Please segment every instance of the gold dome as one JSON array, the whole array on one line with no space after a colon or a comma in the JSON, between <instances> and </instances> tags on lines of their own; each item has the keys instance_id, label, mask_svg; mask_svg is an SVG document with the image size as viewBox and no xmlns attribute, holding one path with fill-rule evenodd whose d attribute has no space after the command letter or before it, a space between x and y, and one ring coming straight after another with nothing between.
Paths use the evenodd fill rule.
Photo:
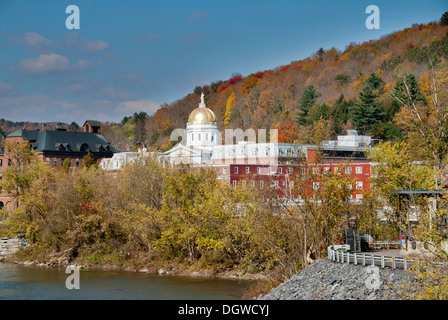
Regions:
<instances>
[{"instance_id":1,"label":"gold dome","mask_svg":"<svg viewBox=\"0 0 448 320\"><path fill-rule=\"evenodd\" d=\"M198 107L191 112L189 116L187 124L217 124L217 120L215 115L213 111L205 107Z\"/></svg>"},{"instance_id":2,"label":"gold dome","mask_svg":"<svg viewBox=\"0 0 448 320\"><path fill-rule=\"evenodd\" d=\"M194 109L190 114L188 119L187 124L202 124L200 125L209 124L217 124L217 122L216 117L212 110L208 109L205 104L204 99L204 93L202 93L201 96L201 101L198 108Z\"/></svg>"}]
</instances>

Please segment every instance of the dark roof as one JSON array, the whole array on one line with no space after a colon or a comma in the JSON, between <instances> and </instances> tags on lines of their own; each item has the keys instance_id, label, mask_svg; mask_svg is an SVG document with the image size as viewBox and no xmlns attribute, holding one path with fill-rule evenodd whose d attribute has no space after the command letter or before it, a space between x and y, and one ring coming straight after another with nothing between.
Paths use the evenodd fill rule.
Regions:
<instances>
[{"instance_id":1,"label":"dark roof","mask_svg":"<svg viewBox=\"0 0 448 320\"><path fill-rule=\"evenodd\" d=\"M97 150L102 146L105 150L107 146L112 153L117 151L101 134L84 132L58 131L49 131L43 130L39 131L25 130L17 130L8 135L7 137L21 137L26 140L35 141L31 144L33 149L39 152L81 152L85 153L85 151L81 151L81 146L86 143L92 153L105 152ZM70 151L60 151L59 148L61 146L65 147L70 146Z\"/></svg>"},{"instance_id":2,"label":"dark roof","mask_svg":"<svg viewBox=\"0 0 448 320\"><path fill-rule=\"evenodd\" d=\"M101 122L94 120L86 120L84 124L84 126L87 122L90 126L95 127L100 127L102 125Z\"/></svg>"},{"instance_id":3,"label":"dark roof","mask_svg":"<svg viewBox=\"0 0 448 320\"><path fill-rule=\"evenodd\" d=\"M39 131L35 130L17 130L7 134L6 138L7 137L21 137L26 140L30 140L34 141L38 139L37 138Z\"/></svg>"}]
</instances>

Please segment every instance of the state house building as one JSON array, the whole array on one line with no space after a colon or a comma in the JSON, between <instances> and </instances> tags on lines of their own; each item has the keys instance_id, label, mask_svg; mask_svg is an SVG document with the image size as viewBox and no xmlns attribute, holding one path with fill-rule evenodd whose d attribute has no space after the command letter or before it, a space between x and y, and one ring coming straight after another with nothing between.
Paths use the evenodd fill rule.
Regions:
<instances>
[{"instance_id":1,"label":"state house building","mask_svg":"<svg viewBox=\"0 0 448 320\"><path fill-rule=\"evenodd\" d=\"M46 162L50 166L60 170L65 159L70 159L71 163L71 167L79 167L82 163L82 158L90 152L95 160L100 161L105 158L111 158L116 150L100 133L100 123L97 121L87 120L84 124L82 132L73 132L62 129L58 129L54 131L40 130L26 130L26 128L9 133L3 140L6 142L22 141L26 141L30 144L30 149L37 152L39 160ZM8 157L0 146L0 179L3 179L3 172L9 167L15 165ZM0 208L6 206L9 210L13 205L12 198L8 195L0 191Z\"/></svg>"},{"instance_id":2,"label":"state house building","mask_svg":"<svg viewBox=\"0 0 448 320\"><path fill-rule=\"evenodd\" d=\"M195 166L203 166L213 168L217 173L219 179L235 188L242 184L248 184L260 188L273 188L278 197L286 196L287 191L292 189L296 174L309 174L303 170L325 173L330 171L350 176L354 182L352 188L352 199L361 199L363 191L370 189L371 163L366 157L366 151L374 145L371 137L358 135L357 130L349 130L347 135L338 137L336 141L325 141L319 146L291 143L277 143L273 142L259 143L251 141L238 141L227 144L223 144L216 117L213 111L206 107L202 93L200 105L190 113L182 141L166 152L158 154L159 160L174 165L185 163ZM104 170L113 171L119 170L124 164L134 162L139 155L135 153L116 153L113 158L102 160L101 165ZM145 154L145 150L141 150L140 155Z\"/></svg>"}]
</instances>

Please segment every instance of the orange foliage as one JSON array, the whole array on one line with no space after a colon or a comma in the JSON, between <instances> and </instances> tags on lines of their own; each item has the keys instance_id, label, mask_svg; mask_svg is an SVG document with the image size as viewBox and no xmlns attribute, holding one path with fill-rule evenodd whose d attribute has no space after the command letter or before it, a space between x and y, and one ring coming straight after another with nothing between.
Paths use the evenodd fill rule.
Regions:
<instances>
[{"instance_id":1,"label":"orange foliage","mask_svg":"<svg viewBox=\"0 0 448 320\"><path fill-rule=\"evenodd\" d=\"M297 127L295 123L291 122L286 122L280 124L277 129L278 131L278 142L281 143L294 143L294 142L297 138Z\"/></svg>"}]
</instances>

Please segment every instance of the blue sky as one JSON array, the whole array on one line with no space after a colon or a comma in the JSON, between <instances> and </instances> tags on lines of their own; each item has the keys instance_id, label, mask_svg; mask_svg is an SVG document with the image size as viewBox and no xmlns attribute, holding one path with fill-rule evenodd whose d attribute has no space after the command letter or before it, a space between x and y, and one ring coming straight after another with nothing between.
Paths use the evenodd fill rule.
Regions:
<instances>
[{"instance_id":1,"label":"blue sky","mask_svg":"<svg viewBox=\"0 0 448 320\"><path fill-rule=\"evenodd\" d=\"M194 87L229 78L232 73L239 72L244 76L253 72L269 69L308 57L320 47L344 49L347 43L367 41L421 22L438 21L448 7L444 1L367 1L363 0L337 1L289 1L285 0L217 1L168 1L58 0L48 1L0 0L0 118L19 121L57 121L82 123L86 119L118 122L125 116L141 111L151 114L163 103L171 103L193 91ZM380 8L380 30L370 30L365 27L366 7L373 4ZM80 11L80 30L68 30L64 24L68 16L65 12L66 6L76 4Z\"/></svg>"}]
</instances>

